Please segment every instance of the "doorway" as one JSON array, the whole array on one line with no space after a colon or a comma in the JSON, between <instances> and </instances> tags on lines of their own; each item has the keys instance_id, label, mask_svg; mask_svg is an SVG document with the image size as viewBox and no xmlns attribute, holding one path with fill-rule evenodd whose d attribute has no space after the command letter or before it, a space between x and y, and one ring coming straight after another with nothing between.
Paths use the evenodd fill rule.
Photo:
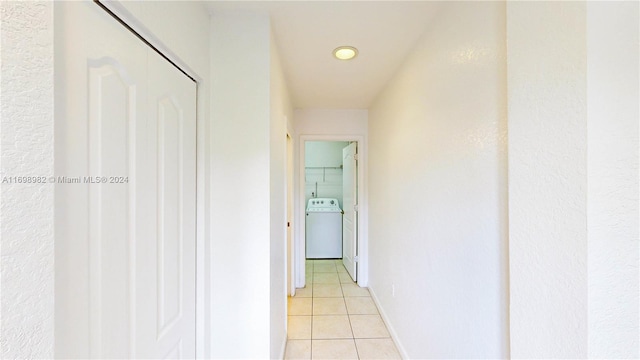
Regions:
<instances>
[{"instance_id":1,"label":"doorway","mask_svg":"<svg viewBox=\"0 0 640 360\"><path fill-rule=\"evenodd\" d=\"M361 286L366 286L366 206L365 178L364 173L365 165L363 161L366 149L362 136L325 136L303 135L300 139L298 163L299 190L296 214L298 226L295 247L295 266L296 288L303 288L306 283L306 274L305 263L309 255L307 247L309 227L313 228L313 220L308 217L307 207L315 200L336 200L344 214L340 222L341 243L342 250L336 258L343 260L346 268L351 268L350 275ZM345 194L345 183L352 189Z\"/></svg>"}]
</instances>

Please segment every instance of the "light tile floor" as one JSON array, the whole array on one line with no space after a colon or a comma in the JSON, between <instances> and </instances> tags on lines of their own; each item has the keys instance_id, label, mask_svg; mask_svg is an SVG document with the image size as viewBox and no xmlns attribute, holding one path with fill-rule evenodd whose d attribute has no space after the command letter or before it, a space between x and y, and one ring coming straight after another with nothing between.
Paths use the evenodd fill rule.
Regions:
<instances>
[{"instance_id":1,"label":"light tile floor","mask_svg":"<svg viewBox=\"0 0 640 360\"><path fill-rule=\"evenodd\" d=\"M285 359L397 359L401 358L367 289L361 288L353 282L340 260L306 260L306 288L296 290L296 297L289 297L288 336Z\"/></svg>"}]
</instances>

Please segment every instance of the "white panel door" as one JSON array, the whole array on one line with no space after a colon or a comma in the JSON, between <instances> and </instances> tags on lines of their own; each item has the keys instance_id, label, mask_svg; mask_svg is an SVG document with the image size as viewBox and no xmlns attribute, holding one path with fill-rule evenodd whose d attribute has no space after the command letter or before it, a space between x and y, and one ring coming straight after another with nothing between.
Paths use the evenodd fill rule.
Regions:
<instances>
[{"instance_id":1,"label":"white panel door","mask_svg":"<svg viewBox=\"0 0 640 360\"><path fill-rule=\"evenodd\" d=\"M195 84L168 63L92 2L56 2L56 80L56 180L56 320L56 358L194 358L195 349Z\"/></svg>"},{"instance_id":2,"label":"white panel door","mask_svg":"<svg viewBox=\"0 0 640 360\"><path fill-rule=\"evenodd\" d=\"M196 152L195 132L196 90L195 83L154 52L150 51L148 59L148 81L149 117L140 139L144 142L139 148L138 161L140 172L136 190L140 197L137 210L139 226L137 289L141 295L137 300L137 357L166 358L195 358L195 235L196 184L195 180Z\"/></svg>"},{"instance_id":3,"label":"white panel door","mask_svg":"<svg viewBox=\"0 0 640 360\"><path fill-rule=\"evenodd\" d=\"M344 212L343 221L343 264L354 281L357 281L357 263L356 259L357 253L357 185L357 143L353 142L343 149L343 208Z\"/></svg>"}]
</instances>

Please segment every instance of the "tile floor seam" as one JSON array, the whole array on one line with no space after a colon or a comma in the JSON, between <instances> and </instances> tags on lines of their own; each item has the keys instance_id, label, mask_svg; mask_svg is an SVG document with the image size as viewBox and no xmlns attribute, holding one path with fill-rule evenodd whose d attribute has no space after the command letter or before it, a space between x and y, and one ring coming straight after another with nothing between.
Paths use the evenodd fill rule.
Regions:
<instances>
[{"instance_id":1,"label":"tile floor seam","mask_svg":"<svg viewBox=\"0 0 640 360\"><path fill-rule=\"evenodd\" d=\"M359 360L360 358L358 350L357 345L355 338L355 335L353 331L353 327L351 323L351 319L349 315L347 315L349 320L349 324L353 338L354 346L356 350L356 355ZM346 304L345 305L346 307Z\"/></svg>"},{"instance_id":2,"label":"tile floor seam","mask_svg":"<svg viewBox=\"0 0 640 360\"><path fill-rule=\"evenodd\" d=\"M357 345L356 339L354 337L353 341L354 347L356 351L356 355L359 360L360 360L360 356Z\"/></svg>"}]
</instances>

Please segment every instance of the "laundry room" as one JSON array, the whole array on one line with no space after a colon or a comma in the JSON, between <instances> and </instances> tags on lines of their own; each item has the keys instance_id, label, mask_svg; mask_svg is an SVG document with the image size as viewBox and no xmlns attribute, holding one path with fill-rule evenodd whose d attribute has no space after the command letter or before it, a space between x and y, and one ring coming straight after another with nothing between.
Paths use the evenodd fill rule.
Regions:
<instances>
[{"instance_id":1,"label":"laundry room","mask_svg":"<svg viewBox=\"0 0 640 360\"><path fill-rule=\"evenodd\" d=\"M343 149L350 143L345 141L305 141L305 204L308 204L310 199L315 198L337 198L341 209L343 205Z\"/></svg>"},{"instance_id":2,"label":"laundry room","mask_svg":"<svg viewBox=\"0 0 640 360\"><path fill-rule=\"evenodd\" d=\"M310 141L305 143L305 198L307 206L305 211L306 219L306 259L342 259L343 247L343 213L342 209L343 199L343 148L348 147L348 142L332 141Z\"/></svg>"},{"instance_id":3,"label":"laundry room","mask_svg":"<svg viewBox=\"0 0 640 360\"><path fill-rule=\"evenodd\" d=\"M305 256L306 260L319 259L342 259L353 280L356 281L357 227L356 221L357 187L357 143L341 141L306 141L305 146L305 198L306 202L305 217Z\"/></svg>"}]
</instances>

